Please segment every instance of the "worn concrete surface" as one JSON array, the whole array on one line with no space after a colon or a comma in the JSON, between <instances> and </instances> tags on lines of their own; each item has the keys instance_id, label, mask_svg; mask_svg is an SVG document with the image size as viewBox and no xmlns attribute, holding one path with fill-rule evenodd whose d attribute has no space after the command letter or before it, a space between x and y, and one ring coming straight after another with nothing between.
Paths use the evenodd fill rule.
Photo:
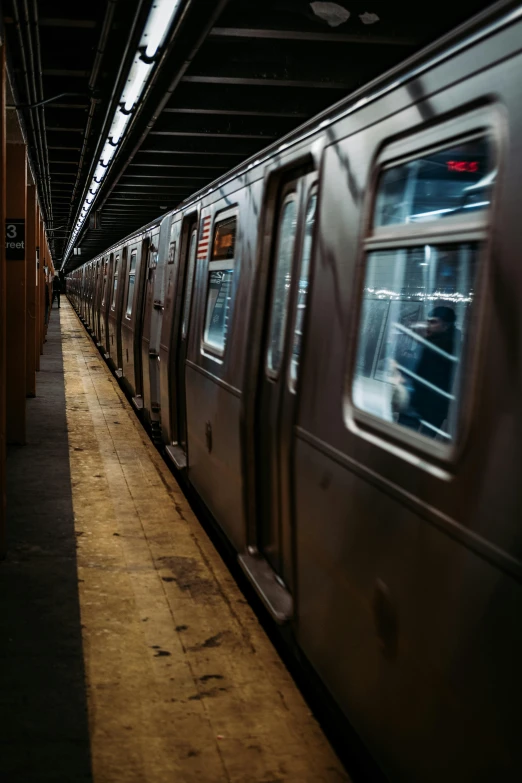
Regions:
<instances>
[{"instance_id":1,"label":"worn concrete surface","mask_svg":"<svg viewBox=\"0 0 522 783\"><path fill-rule=\"evenodd\" d=\"M27 400L27 446L9 449L7 462L8 520L8 557L0 566L0 783L91 783L90 747L78 592L75 531L67 429L59 311L53 310L37 380L37 398Z\"/></svg>"},{"instance_id":2,"label":"worn concrete surface","mask_svg":"<svg viewBox=\"0 0 522 783\"><path fill-rule=\"evenodd\" d=\"M85 705L87 701L92 779L95 783L327 783L349 780L279 658L185 500L171 474L151 444L122 393L70 306L62 299L61 321L64 375L56 374L62 382L60 445L39 433L42 451L52 442L48 457L35 462L35 446L27 449L25 468L18 469L11 493L11 514L17 507L22 532L8 562L0 567L0 600L15 604L36 574L42 574L17 612L25 632L17 640L16 671L28 701L26 710L17 703L14 688L5 706L22 722L15 732L20 752L41 746L42 777L7 777L6 781L90 781ZM40 662L46 654L55 664L50 682ZM59 486L33 477L35 466L49 478L60 477ZM49 639L45 639L40 618L52 614ZM53 742L64 747L64 756L58 761L59 752L44 760ZM65 379L66 433L63 426L63 383ZM11 769L17 775L16 753L10 751ZM50 697L55 717L44 715ZM39 594L46 607L41 613L36 607ZM22 716L34 713L27 727ZM2 618L11 607L1 603ZM58 410L59 401L52 399L50 408ZM9 461L13 477L16 454Z\"/></svg>"}]
</instances>

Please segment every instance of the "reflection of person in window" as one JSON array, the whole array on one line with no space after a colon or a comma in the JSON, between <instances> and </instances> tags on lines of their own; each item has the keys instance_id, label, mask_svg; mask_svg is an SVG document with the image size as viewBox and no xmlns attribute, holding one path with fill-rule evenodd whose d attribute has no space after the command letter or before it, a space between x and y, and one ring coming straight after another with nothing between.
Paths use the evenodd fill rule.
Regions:
<instances>
[{"instance_id":1,"label":"reflection of person in window","mask_svg":"<svg viewBox=\"0 0 522 783\"><path fill-rule=\"evenodd\" d=\"M430 344L422 346L420 357L414 372L418 379L413 378L409 379L412 389L407 409L399 415L398 423L411 428L422 429L424 433L434 437L441 428L448 415L450 400L446 395L451 393L451 389L455 363L446 354L453 356L455 352L457 331L455 327L456 316L452 308L445 306L436 306L428 316L425 340ZM422 422L431 425L434 429L423 427Z\"/></svg>"}]
</instances>

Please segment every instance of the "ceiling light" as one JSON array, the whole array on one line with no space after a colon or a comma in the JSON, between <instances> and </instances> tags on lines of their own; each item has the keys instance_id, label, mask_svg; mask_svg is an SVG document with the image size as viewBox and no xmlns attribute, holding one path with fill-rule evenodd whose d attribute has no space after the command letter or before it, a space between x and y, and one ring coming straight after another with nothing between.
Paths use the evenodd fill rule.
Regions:
<instances>
[{"instance_id":1,"label":"ceiling light","mask_svg":"<svg viewBox=\"0 0 522 783\"><path fill-rule=\"evenodd\" d=\"M130 114L125 114L120 110L115 114L109 133L109 137L113 144L118 144L130 120Z\"/></svg>"},{"instance_id":2,"label":"ceiling light","mask_svg":"<svg viewBox=\"0 0 522 783\"><path fill-rule=\"evenodd\" d=\"M108 141L106 141L101 155L100 162L105 168L107 167L114 156L117 148Z\"/></svg>"},{"instance_id":3,"label":"ceiling light","mask_svg":"<svg viewBox=\"0 0 522 783\"><path fill-rule=\"evenodd\" d=\"M145 55L149 58L153 58L163 41L169 29L175 13L179 4L179 0L155 0L146 23L140 43L140 46L145 46Z\"/></svg>"},{"instance_id":4,"label":"ceiling light","mask_svg":"<svg viewBox=\"0 0 522 783\"><path fill-rule=\"evenodd\" d=\"M114 114L108 135L89 187L89 194L85 200L74 230L71 235L64 257L63 266L73 247L75 239L84 224L98 191L130 121L132 111L142 94L154 64L154 58L170 30L180 0L154 0L141 37L140 43L120 98L119 107Z\"/></svg>"},{"instance_id":5,"label":"ceiling light","mask_svg":"<svg viewBox=\"0 0 522 783\"><path fill-rule=\"evenodd\" d=\"M134 61L125 87L122 94L122 102L126 111L130 112L142 91L152 66L151 64L146 63L137 56Z\"/></svg>"}]
</instances>

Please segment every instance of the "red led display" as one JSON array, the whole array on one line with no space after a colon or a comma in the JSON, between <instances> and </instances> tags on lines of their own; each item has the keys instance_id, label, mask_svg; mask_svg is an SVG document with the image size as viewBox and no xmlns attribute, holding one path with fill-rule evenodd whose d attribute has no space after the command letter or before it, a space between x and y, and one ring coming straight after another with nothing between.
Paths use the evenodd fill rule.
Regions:
<instances>
[{"instance_id":1,"label":"red led display","mask_svg":"<svg viewBox=\"0 0 522 783\"><path fill-rule=\"evenodd\" d=\"M469 172L474 173L478 172L479 168L479 161L455 161L451 160L453 161L448 161L447 166L449 171L464 172Z\"/></svg>"}]
</instances>

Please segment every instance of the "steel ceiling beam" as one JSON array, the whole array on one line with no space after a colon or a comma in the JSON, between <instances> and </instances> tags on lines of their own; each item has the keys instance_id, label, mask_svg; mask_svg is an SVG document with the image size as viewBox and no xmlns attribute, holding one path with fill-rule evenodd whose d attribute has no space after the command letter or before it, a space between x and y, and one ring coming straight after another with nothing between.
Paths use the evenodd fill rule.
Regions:
<instances>
[{"instance_id":1,"label":"steel ceiling beam","mask_svg":"<svg viewBox=\"0 0 522 783\"><path fill-rule=\"evenodd\" d=\"M266 29L250 27L215 27L210 33L209 37L219 39L258 39L271 41L275 40L336 43L349 43L367 45L379 45L408 47L417 45L418 41L412 37L381 36L372 34L358 34L337 32L296 30L283 28L277 29Z\"/></svg>"},{"instance_id":2,"label":"steel ceiling beam","mask_svg":"<svg viewBox=\"0 0 522 783\"><path fill-rule=\"evenodd\" d=\"M345 82L327 81L301 80L289 79L255 78L236 76L229 77L208 75L189 75L182 78L183 83L200 84L239 85L245 87L252 86L279 87L306 89L316 89L345 90L349 87Z\"/></svg>"}]
</instances>

